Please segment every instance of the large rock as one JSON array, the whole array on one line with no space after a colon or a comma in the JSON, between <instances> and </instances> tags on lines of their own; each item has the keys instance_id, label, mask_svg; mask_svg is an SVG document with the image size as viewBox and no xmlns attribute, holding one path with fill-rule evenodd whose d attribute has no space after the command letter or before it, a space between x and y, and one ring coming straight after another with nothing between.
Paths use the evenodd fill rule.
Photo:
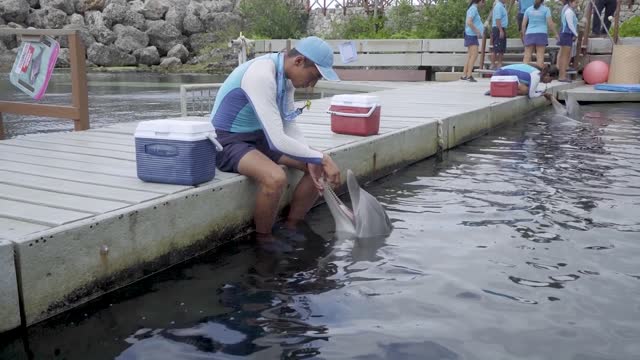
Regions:
<instances>
[{"instance_id":1,"label":"large rock","mask_svg":"<svg viewBox=\"0 0 640 360\"><path fill-rule=\"evenodd\" d=\"M189 35L202 32L204 28L203 24L196 14L186 14L183 21L183 32Z\"/></svg>"},{"instance_id":2,"label":"large rock","mask_svg":"<svg viewBox=\"0 0 640 360\"><path fill-rule=\"evenodd\" d=\"M167 0L146 0L143 8L141 12L147 19L154 20L158 20L163 19L165 14L169 9L172 4Z\"/></svg>"},{"instance_id":3,"label":"large rock","mask_svg":"<svg viewBox=\"0 0 640 360\"><path fill-rule=\"evenodd\" d=\"M40 4L40 0L27 0L28 3L31 8L39 8Z\"/></svg>"},{"instance_id":4,"label":"large rock","mask_svg":"<svg viewBox=\"0 0 640 360\"><path fill-rule=\"evenodd\" d=\"M88 11L102 11L105 6L105 0L74 0L75 10L79 13L84 13Z\"/></svg>"},{"instance_id":5,"label":"large rock","mask_svg":"<svg viewBox=\"0 0 640 360\"><path fill-rule=\"evenodd\" d=\"M28 16L26 22L27 25L33 27L43 29L60 29L66 24L67 20L67 14L63 11L56 8L42 8L44 9L33 10Z\"/></svg>"},{"instance_id":6,"label":"large rock","mask_svg":"<svg viewBox=\"0 0 640 360\"><path fill-rule=\"evenodd\" d=\"M129 9L129 11L136 12L140 12L142 11L144 7L144 3L140 0L133 0L128 3Z\"/></svg>"},{"instance_id":7,"label":"large rock","mask_svg":"<svg viewBox=\"0 0 640 360\"><path fill-rule=\"evenodd\" d=\"M178 58L180 59L182 63L184 63L188 60L189 52L185 46L181 44L177 44L167 53L167 57L173 57Z\"/></svg>"},{"instance_id":8,"label":"large rock","mask_svg":"<svg viewBox=\"0 0 640 360\"><path fill-rule=\"evenodd\" d=\"M59 51L57 61L55 67L58 68L69 68L70 66L70 53L68 48L61 48Z\"/></svg>"},{"instance_id":9,"label":"large rock","mask_svg":"<svg viewBox=\"0 0 640 360\"><path fill-rule=\"evenodd\" d=\"M242 19L239 15L232 13L207 13L203 18L203 24L206 32L218 32L222 30L240 30L242 23Z\"/></svg>"},{"instance_id":10,"label":"large rock","mask_svg":"<svg viewBox=\"0 0 640 360\"><path fill-rule=\"evenodd\" d=\"M229 0L210 0L203 3L210 13L214 13L231 12L234 10L235 5L235 1Z\"/></svg>"},{"instance_id":11,"label":"large rock","mask_svg":"<svg viewBox=\"0 0 640 360\"><path fill-rule=\"evenodd\" d=\"M107 27L110 27L116 24L122 23L128 10L127 7L122 5L113 3L106 6L102 13L104 22Z\"/></svg>"},{"instance_id":12,"label":"large rock","mask_svg":"<svg viewBox=\"0 0 640 360\"><path fill-rule=\"evenodd\" d=\"M183 23L186 13L184 9L180 9L176 7L172 7L166 12L165 19L167 23L175 27L180 31L183 32Z\"/></svg>"},{"instance_id":13,"label":"large rock","mask_svg":"<svg viewBox=\"0 0 640 360\"><path fill-rule=\"evenodd\" d=\"M68 18L69 24L75 25L84 26L86 25L86 24L83 16L79 14L73 14Z\"/></svg>"},{"instance_id":14,"label":"large rock","mask_svg":"<svg viewBox=\"0 0 640 360\"><path fill-rule=\"evenodd\" d=\"M203 49L211 46L211 45L221 41L220 35L212 33L197 33L199 34L194 34L190 36L188 41L188 45L192 53L200 54Z\"/></svg>"},{"instance_id":15,"label":"large rock","mask_svg":"<svg viewBox=\"0 0 640 360\"><path fill-rule=\"evenodd\" d=\"M2 40L0 40L0 52L3 52L8 50L8 49Z\"/></svg>"},{"instance_id":16,"label":"large rock","mask_svg":"<svg viewBox=\"0 0 640 360\"><path fill-rule=\"evenodd\" d=\"M99 42L106 45L112 44L117 38L115 34L106 26L102 13L98 11L87 11L85 14L85 21L90 32L95 38Z\"/></svg>"},{"instance_id":17,"label":"large rock","mask_svg":"<svg viewBox=\"0 0 640 360\"><path fill-rule=\"evenodd\" d=\"M16 35L6 34L1 34L0 32L0 41L3 41L7 48L9 49L13 49L17 47L18 43ZM0 29L7 28L17 29L24 28L24 27L18 24L11 22L6 25L0 25Z\"/></svg>"},{"instance_id":18,"label":"large rock","mask_svg":"<svg viewBox=\"0 0 640 360\"><path fill-rule=\"evenodd\" d=\"M149 42L149 38L147 34L131 26L126 26L118 24L114 26L114 31L117 37L115 42L115 46L120 50L127 53L131 53L135 50L143 48L147 46Z\"/></svg>"},{"instance_id":19,"label":"large rock","mask_svg":"<svg viewBox=\"0 0 640 360\"><path fill-rule=\"evenodd\" d=\"M180 59L173 57L167 57L162 60L159 66L163 68L171 68L176 67L182 65L182 63L180 60Z\"/></svg>"},{"instance_id":20,"label":"large rock","mask_svg":"<svg viewBox=\"0 0 640 360\"><path fill-rule=\"evenodd\" d=\"M24 23L29 13L30 8L29 3L25 0L0 0L0 16L4 18L8 22Z\"/></svg>"},{"instance_id":21,"label":"large rock","mask_svg":"<svg viewBox=\"0 0 640 360\"><path fill-rule=\"evenodd\" d=\"M87 57L90 62L100 66L119 66L136 65L136 58L132 55L124 53L119 50L113 45L104 45L99 43L95 43L87 50Z\"/></svg>"},{"instance_id":22,"label":"large rock","mask_svg":"<svg viewBox=\"0 0 640 360\"><path fill-rule=\"evenodd\" d=\"M138 49L133 52L133 54L139 64L147 65L151 66L152 65L158 65L160 62L160 56L158 51L155 46L151 46L143 49Z\"/></svg>"},{"instance_id":23,"label":"large rock","mask_svg":"<svg viewBox=\"0 0 640 360\"><path fill-rule=\"evenodd\" d=\"M171 48L177 44L181 44L183 38L181 32L173 26L163 21L159 21L152 24L146 31L149 37L149 43L152 45L157 47L161 55L166 54Z\"/></svg>"},{"instance_id":24,"label":"large rock","mask_svg":"<svg viewBox=\"0 0 640 360\"><path fill-rule=\"evenodd\" d=\"M53 8L58 9L64 11L67 15L71 15L75 13L75 8L74 3L70 0L40 0L40 8Z\"/></svg>"},{"instance_id":25,"label":"large rock","mask_svg":"<svg viewBox=\"0 0 640 360\"><path fill-rule=\"evenodd\" d=\"M140 30L145 31L146 29L145 19L143 15L140 13L128 10L125 14L123 21L122 19L122 24L128 26L132 26Z\"/></svg>"},{"instance_id":26,"label":"large rock","mask_svg":"<svg viewBox=\"0 0 640 360\"><path fill-rule=\"evenodd\" d=\"M90 28L90 32L98 42L107 45L113 44L117 38L114 32L103 26L103 27Z\"/></svg>"},{"instance_id":27,"label":"large rock","mask_svg":"<svg viewBox=\"0 0 640 360\"><path fill-rule=\"evenodd\" d=\"M63 29L76 29L80 31L80 37L84 46L86 50L97 41L95 39L87 27L83 25L73 24L68 24L63 27ZM61 36L59 39L60 46L63 48L68 48L68 36Z\"/></svg>"}]
</instances>

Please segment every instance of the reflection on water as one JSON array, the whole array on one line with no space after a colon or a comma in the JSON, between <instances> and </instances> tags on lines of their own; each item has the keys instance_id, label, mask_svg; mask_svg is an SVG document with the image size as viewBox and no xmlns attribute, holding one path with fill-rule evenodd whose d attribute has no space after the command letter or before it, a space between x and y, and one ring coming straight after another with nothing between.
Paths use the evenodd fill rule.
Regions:
<instances>
[{"instance_id":1,"label":"reflection on water","mask_svg":"<svg viewBox=\"0 0 640 360\"><path fill-rule=\"evenodd\" d=\"M525 122L502 129L443 154L441 158L424 161L366 187L386 207L395 229L387 239L335 240L330 212L324 207L314 208L301 232L285 237L297 250L285 255L264 252L247 243L234 245L169 270L110 295L97 302L28 329L24 335L2 340L0 358L131 359L306 359L636 359L640 351L640 264L640 219L640 110L632 105L599 106L583 106L584 116L577 125L558 124L549 113L535 114Z\"/></svg>"},{"instance_id":2,"label":"reflection on water","mask_svg":"<svg viewBox=\"0 0 640 360\"><path fill-rule=\"evenodd\" d=\"M180 116L180 84L218 83L224 81L226 76L198 74L115 73L90 73L88 77L89 99L89 114L91 127L96 128L126 122L166 118ZM11 85L7 74L0 74L0 100L61 105L71 105L71 80L69 74L60 73L53 76L48 86L46 96L41 100L35 101ZM40 132L73 131L73 122L65 119L56 119L44 117L9 114L3 114L5 129L8 137ZM314 90L297 90L295 100L314 99L335 95L335 91ZM201 98L195 104L199 111L197 115L204 115L213 104L211 100Z\"/></svg>"}]
</instances>

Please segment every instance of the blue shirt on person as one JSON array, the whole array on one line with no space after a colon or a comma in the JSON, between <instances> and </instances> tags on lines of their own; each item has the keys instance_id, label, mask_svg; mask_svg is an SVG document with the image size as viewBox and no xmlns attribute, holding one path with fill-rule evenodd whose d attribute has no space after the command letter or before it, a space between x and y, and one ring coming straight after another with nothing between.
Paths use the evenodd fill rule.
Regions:
<instances>
[{"instance_id":1,"label":"blue shirt on person","mask_svg":"<svg viewBox=\"0 0 640 360\"><path fill-rule=\"evenodd\" d=\"M529 98L535 98L542 94L536 90L541 79L540 76L540 70L537 68L527 64L519 63L521 64L514 64L501 67L495 72L493 76L516 76L519 83L528 86L529 89L528 94Z\"/></svg>"},{"instance_id":2,"label":"blue shirt on person","mask_svg":"<svg viewBox=\"0 0 640 360\"><path fill-rule=\"evenodd\" d=\"M519 0L519 12L520 14L524 14L526 10L530 7L534 5L534 0Z\"/></svg>"},{"instance_id":3,"label":"blue shirt on person","mask_svg":"<svg viewBox=\"0 0 640 360\"><path fill-rule=\"evenodd\" d=\"M497 1L493 9L492 22L492 27L497 27L496 21L501 19L501 26L504 28L508 27L508 15L506 9L504 5L501 1Z\"/></svg>"},{"instance_id":4,"label":"blue shirt on person","mask_svg":"<svg viewBox=\"0 0 640 360\"><path fill-rule=\"evenodd\" d=\"M524 14L528 19L527 28L525 34L534 34L541 33L548 34L547 19L551 17L551 13L549 8L541 4L537 10L532 6L527 9Z\"/></svg>"},{"instance_id":5,"label":"blue shirt on person","mask_svg":"<svg viewBox=\"0 0 640 360\"><path fill-rule=\"evenodd\" d=\"M484 31L484 26L478 11L477 4L472 4L468 9L466 14L465 23L465 34L469 36L477 36L473 29L466 24L467 19L471 18L474 25L482 34Z\"/></svg>"}]
</instances>

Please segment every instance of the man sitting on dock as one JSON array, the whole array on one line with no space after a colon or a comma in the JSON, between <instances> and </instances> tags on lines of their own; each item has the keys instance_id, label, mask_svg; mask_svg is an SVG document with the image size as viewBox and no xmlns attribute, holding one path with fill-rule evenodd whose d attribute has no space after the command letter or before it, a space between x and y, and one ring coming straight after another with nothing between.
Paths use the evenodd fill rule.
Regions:
<instances>
[{"instance_id":1,"label":"man sitting on dock","mask_svg":"<svg viewBox=\"0 0 640 360\"><path fill-rule=\"evenodd\" d=\"M520 63L522 64L514 64L505 66L498 69L494 72L493 76L517 76L518 80L518 95L528 95L529 98L534 98L545 94L541 91L537 91L538 83L549 83L553 80L558 78L558 68L554 65L545 64L541 69L536 66ZM488 91L485 95L489 95Z\"/></svg>"},{"instance_id":2,"label":"man sitting on dock","mask_svg":"<svg viewBox=\"0 0 640 360\"><path fill-rule=\"evenodd\" d=\"M211 120L216 130L218 140L225 149L217 154L217 166L221 171L241 173L256 181L257 189L254 218L257 240L264 245L275 244L271 235L281 197L288 184L286 173L280 165L284 165L303 171L304 175L294 190L286 223L287 228L295 228L296 223L302 220L316 200L322 187L321 178L325 177L331 185L336 186L341 183L340 170L330 156L308 146L293 118L302 113L302 108L294 109L294 89L312 87L322 78L332 81L339 81L338 77L333 68L333 51L328 43L314 36L299 40L291 51L264 55L239 66L229 75L217 94L211 116Z\"/></svg>"}]
</instances>

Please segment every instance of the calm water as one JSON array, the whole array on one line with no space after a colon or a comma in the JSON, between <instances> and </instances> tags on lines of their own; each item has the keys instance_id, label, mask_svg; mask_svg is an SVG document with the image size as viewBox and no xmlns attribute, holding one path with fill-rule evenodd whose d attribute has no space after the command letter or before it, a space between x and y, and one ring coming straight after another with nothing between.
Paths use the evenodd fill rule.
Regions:
<instances>
[{"instance_id":1,"label":"calm water","mask_svg":"<svg viewBox=\"0 0 640 360\"><path fill-rule=\"evenodd\" d=\"M102 127L116 123L176 117L180 116L180 98L179 87L183 84L214 83L224 81L225 76L215 75L191 74L117 73L92 73L88 75L90 127ZM54 74L49 84L45 97L37 102L15 88L9 81L8 74L0 74L0 100L63 105L71 105L71 80L69 74ZM38 132L73 131L73 122L69 120L9 114L3 114L5 129L8 137ZM301 89L297 93L298 100L309 98L313 99L335 95L333 91L315 89L314 93L306 93ZM198 109L208 104L212 106L212 101L197 101ZM208 93L201 96L209 96Z\"/></svg>"},{"instance_id":2,"label":"calm water","mask_svg":"<svg viewBox=\"0 0 640 360\"><path fill-rule=\"evenodd\" d=\"M171 269L48 322L29 328L23 336L3 340L0 358L75 359L308 359L639 359L640 348L640 108L632 105L584 106L585 118L578 124L560 124L547 113L532 114L528 121L515 124L448 152L440 158L425 161L369 185L367 189L385 205L396 228L389 238L337 242L333 237L331 216L324 205L313 210L294 253L285 257L259 251L249 244L232 245Z\"/></svg>"}]
</instances>

